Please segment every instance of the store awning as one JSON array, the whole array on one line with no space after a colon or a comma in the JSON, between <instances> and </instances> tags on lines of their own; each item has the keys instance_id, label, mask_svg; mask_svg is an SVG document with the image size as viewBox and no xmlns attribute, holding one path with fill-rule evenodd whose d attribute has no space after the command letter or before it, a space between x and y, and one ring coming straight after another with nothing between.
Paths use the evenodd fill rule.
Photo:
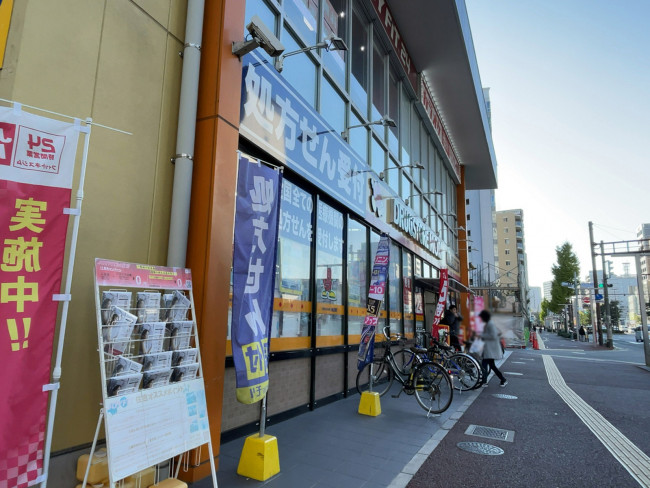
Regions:
<instances>
[{"instance_id":1,"label":"store awning","mask_svg":"<svg viewBox=\"0 0 650 488\"><path fill-rule=\"evenodd\" d=\"M439 292L440 283L440 279L436 278L431 278L415 277L415 285L435 292ZM453 278L449 278L449 286L451 290L462 293L468 293L475 294L472 290Z\"/></svg>"},{"instance_id":2,"label":"store awning","mask_svg":"<svg viewBox=\"0 0 650 488\"><path fill-rule=\"evenodd\" d=\"M497 187L497 165L483 92L465 2L457 0L386 0L417 70L423 74L434 92L439 109L460 161L466 168L466 188L471 190L482 189L493 189Z\"/></svg>"}]
</instances>

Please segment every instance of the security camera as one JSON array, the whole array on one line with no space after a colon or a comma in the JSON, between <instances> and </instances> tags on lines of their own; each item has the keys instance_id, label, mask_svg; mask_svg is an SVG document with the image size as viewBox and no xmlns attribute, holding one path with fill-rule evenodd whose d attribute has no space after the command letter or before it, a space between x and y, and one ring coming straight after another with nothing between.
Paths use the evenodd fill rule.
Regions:
<instances>
[{"instance_id":1,"label":"security camera","mask_svg":"<svg viewBox=\"0 0 650 488\"><path fill-rule=\"evenodd\" d=\"M263 22L256 14L251 18L251 22L247 25L247 29L252 36L251 40L239 42L233 42L232 52L240 58L247 53L258 47L262 47L271 57L276 57L283 53L284 47L280 41Z\"/></svg>"},{"instance_id":2,"label":"security camera","mask_svg":"<svg viewBox=\"0 0 650 488\"><path fill-rule=\"evenodd\" d=\"M251 22L248 24L247 29L253 37L257 39L260 46L272 57L276 57L283 53L284 47L280 41L266 25L262 21L256 14L251 18Z\"/></svg>"}]
</instances>

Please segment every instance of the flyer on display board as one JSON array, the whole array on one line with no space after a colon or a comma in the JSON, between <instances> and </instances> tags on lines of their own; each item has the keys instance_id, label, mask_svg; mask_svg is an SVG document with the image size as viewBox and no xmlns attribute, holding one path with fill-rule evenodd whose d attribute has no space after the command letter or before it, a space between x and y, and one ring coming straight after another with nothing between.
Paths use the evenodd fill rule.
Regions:
<instances>
[{"instance_id":1,"label":"flyer on display board","mask_svg":"<svg viewBox=\"0 0 650 488\"><path fill-rule=\"evenodd\" d=\"M95 259L95 280L100 367L103 382L104 416L110 480L114 482L206 443L211 447L210 434L192 294L192 277L189 269L156 266Z\"/></svg>"}]
</instances>

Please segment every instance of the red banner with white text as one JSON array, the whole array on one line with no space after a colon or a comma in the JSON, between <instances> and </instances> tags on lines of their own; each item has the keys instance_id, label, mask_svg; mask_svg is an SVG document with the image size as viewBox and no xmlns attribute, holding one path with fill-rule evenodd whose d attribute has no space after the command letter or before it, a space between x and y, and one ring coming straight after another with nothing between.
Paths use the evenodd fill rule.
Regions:
<instances>
[{"instance_id":1,"label":"red banner with white text","mask_svg":"<svg viewBox=\"0 0 650 488\"><path fill-rule=\"evenodd\" d=\"M79 124L64 123L9 108L0 108L0 369L0 386L4 399L0 404L0 487L19 488L35 485L42 473L48 398L48 392L43 390L44 385L49 384L53 342L58 306L52 295L60 293L68 220L63 211L69 206L79 130Z\"/></svg>"},{"instance_id":2,"label":"red banner with white text","mask_svg":"<svg viewBox=\"0 0 650 488\"><path fill-rule=\"evenodd\" d=\"M438 339L438 331L442 317L443 317L446 307L448 292L448 268L444 268L440 270L440 279L438 303L437 303L432 325L432 334L435 339Z\"/></svg>"}]
</instances>

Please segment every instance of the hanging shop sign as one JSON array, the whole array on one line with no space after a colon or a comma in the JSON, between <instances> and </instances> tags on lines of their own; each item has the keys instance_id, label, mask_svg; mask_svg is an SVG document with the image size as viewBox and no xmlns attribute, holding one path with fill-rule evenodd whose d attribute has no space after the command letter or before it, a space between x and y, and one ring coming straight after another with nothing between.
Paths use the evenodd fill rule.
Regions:
<instances>
[{"instance_id":1,"label":"hanging shop sign","mask_svg":"<svg viewBox=\"0 0 650 488\"><path fill-rule=\"evenodd\" d=\"M397 199L391 199L388 203L389 212L388 221L407 234L430 252L439 260L441 256L441 241L434 231L426 225L422 219L416 216L412 209Z\"/></svg>"},{"instance_id":2,"label":"hanging shop sign","mask_svg":"<svg viewBox=\"0 0 650 488\"><path fill-rule=\"evenodd\" d=\"M281 175L278 171L250 161L242 157L239 162L234 239L232 321L232 339L233 357L236 374L237 401L246 404L255 403L265 397L269 385L268 356L270 329L272 319L279 219Z\"/></svg>"},{"instance_id":3,"label":"hanging shop sign","mask_svg":"<svg viewBox=\"0 0 650 488\"><path fill-rule=\"evenodd\" d=\"M382 234L378 246L375 257L372 273L368 296L367 307L367 311L362 331L358 355L358 369L361 370L367 364L373 360L374 352L374 341L381 305L384 299L387 279L389 260L389 240L387 234Z\"/></svg>"},{"instance_id":4,"label":"hanging shop sign","mask_svg":"<svg viewBox=\"0 0 650 488\"><path fill-rule=\"evenodd\" d=\"M83 130L79 123L66 123L26 113L17 105L13 108L0 108L0 257L0 348L0 386L5 400L0 403L0 459L12 469L0 469L0 486L23 487L37 479L42 473L48 395L43 386L49 383L53 341L60 296L70 199L79 131Z\"/></svg>"},{"instance_id":5,"label":"hanging shop sign","mask_svg":"<svg viewBox=\"0 0 650 488\"><path fill-rule=\"evenodd\" d=\"M240 119L240 133L287 166L360 215L364 215L366 199L365 178L356 172L369 169L360 158L307 102L287 84L268 61L253 52L243 57L242 98Z\"/></svg>"}]
</instances>

